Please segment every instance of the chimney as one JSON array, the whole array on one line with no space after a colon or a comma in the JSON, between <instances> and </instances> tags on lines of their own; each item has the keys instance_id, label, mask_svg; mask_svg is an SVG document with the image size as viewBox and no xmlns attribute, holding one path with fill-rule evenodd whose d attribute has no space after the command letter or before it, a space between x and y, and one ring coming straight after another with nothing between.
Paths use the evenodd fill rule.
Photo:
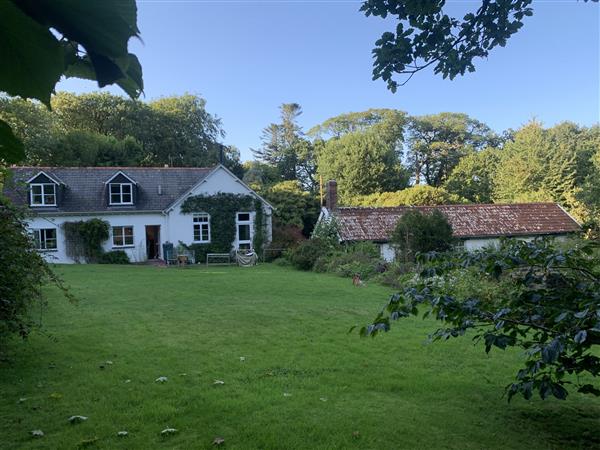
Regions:
<instances>
[{"instance_id":1,"label":"chimney","mask_svg":"<svg viewBox=\"0 0 600 450\"><path fill-rule=\"evenodd\" d=\"M326 201L326 205L329 210L333 210L337 209L337 184L335 180L329 180L327 184Z\"/></svg>"}]
</instances>

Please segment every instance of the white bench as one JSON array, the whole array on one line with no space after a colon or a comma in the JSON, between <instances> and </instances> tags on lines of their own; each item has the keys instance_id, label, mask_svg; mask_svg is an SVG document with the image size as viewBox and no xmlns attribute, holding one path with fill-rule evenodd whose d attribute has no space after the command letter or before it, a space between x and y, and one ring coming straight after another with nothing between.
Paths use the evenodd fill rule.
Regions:
<instances>
[{"instance_id":1,"label":"white bench","mask_svg":"<svg viewBox=\"0 0 600 450\"><path fill-rule=\"evenodd\" d=\"M211 259L217 261L212 263L212 264L219 265L230 265L231 263L231 255L228 253L207 253L206 258L206 265L208 266L211 260Z\"/></svg>"}]
</instances>

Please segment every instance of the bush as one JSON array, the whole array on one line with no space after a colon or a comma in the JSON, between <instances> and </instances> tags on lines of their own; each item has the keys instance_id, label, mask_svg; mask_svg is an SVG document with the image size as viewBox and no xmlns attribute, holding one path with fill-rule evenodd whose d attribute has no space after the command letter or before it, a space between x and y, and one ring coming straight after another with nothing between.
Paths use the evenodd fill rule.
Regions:
<instances>
[{"instance_id":1,"label":"bush","mask_svg":"<svg viewBox=\"0 0 600 450\"><path fill-rule=\"evenodd\" d=\"M445 216L439 210L434 210L428 213L422 213L417 210L410 210L401 216L392 234L392 242L403 256L405 262L414 260L416 254L435 251L441 252L451 249L454 241L452 234L452 228Z\"/></svg>"},{"instance_id":2,"label":"bush","mask_svg":"<svg viewBox=\"0 0 600 450\"><path fill-rule=\"evenodd\" d=\"M302 242L296 247L287 252L287 256L294 267L298 269L307 271L313 269L316 261L327 253L327 247L318 239L311 239Z\"/></svg>"},{"instance_id":3,"label":"bush","mask_svg":"<svg viewBox=\"0 0 600 450\"><path fill-rule=\"evenodd\" d=\"M283 256L286 250L297 246L298 244L306 239L303 234L301 229L296 226L290 225L284 226L274 226L273 233L272 242L264 248L265 261L272 261Z\"/></svg>"},{"instance_id":4,"label":"bush","mask_svg":"<svg viewBox=\"0 0 600 450\"><path fill-rule=\"evenodd\" d=\"M99 263L102 264L129 264L130 262L129 258L125 251L121 250L116 250L114 251L110 251L103 254L100 258Z\"/></svg>"},{"instance_id":5,"label":"bush","mask_svg":"<svg viewBox=\"0 0 600 450\"><path fill-rule=\"evenodd\" d=\"M336 252L323 255L316 260L313 266L313 270L317 272L324 272L333 273L345 277L352 277L358 273L362 279L367 279L387 270L387 264L381 259L378 246L370 242L361 242L355 244L349 245Z\"/></svg>"}]
</instances>

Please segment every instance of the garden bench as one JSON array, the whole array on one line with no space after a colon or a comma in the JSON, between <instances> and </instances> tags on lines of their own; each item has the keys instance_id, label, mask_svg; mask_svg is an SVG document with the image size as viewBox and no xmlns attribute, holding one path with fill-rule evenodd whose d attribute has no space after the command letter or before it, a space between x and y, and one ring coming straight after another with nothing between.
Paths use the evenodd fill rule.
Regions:
<instances>
[{"instance_id":1,"label":"garden bench","mask_svg":"<svg viewBox=\"0 0 600 450\"><path fill-rule=\"evenodd\" d=\"M210 262L210 259L218 261L212 263L214 264L229 265L231 264L231 255L228 253L207 253L206 258L206 265L208 266Z\"/></svg>"}]
</instances>

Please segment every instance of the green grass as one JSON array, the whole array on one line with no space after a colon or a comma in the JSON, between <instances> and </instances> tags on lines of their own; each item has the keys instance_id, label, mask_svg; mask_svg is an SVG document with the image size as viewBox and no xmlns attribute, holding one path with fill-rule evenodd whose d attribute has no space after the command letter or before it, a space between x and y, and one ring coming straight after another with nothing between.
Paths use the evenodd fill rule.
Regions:
<instances>
[{"instance_id":1,"label":"green grass","mask_svg":"<svg viewBox=\"0 0 600 450\"><path fill-rule=\"evenodd\" d=\"M169 269L143 266L63 266L58 269L81 300L78 306L69 305L54 289L48 289L49 306L43 317L45 334L35 333L27 342L10 342L8 360L0 363L0 448L68 449L86 445L86 440L98 438L88 448L144 449L157 448L212 448L214 436L225 438L225 448L310 449L560 449L600 447L600 401L573 392L567 401L514 399L509 405L503 397L503 386L511 381L522 357L518 352L493 352L489 357L467 338L429 345L425 339L436 323L412 318L397 325L391 332L371 340L346 333L351 325L368 323L385 302L390 290L373 284L357 289L346 279L265 265L254 268ZM90 417L85 423L70 425L66 418L77 414ZM180 432L165 439L159 432L170 425ZM46 436L33 439L28 432L40 428ZM153 381L161 375L169 379L162 385ZM127 438L116 437L118 430L128 430Z\"/></svg>"}]
</instances>

